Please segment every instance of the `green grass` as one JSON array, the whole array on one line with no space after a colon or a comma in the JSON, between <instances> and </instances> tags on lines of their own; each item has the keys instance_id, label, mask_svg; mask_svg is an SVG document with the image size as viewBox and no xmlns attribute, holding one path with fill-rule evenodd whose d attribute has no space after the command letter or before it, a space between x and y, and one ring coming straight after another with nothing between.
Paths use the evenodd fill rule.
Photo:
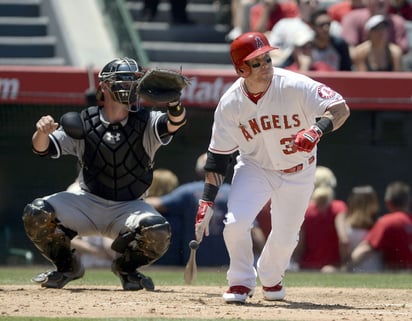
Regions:
<instances>
[{"instance_id":1,"label":"green grass","mask_svg":"<svg viewBox=\"0 0 412 321\"><path fill-rule=\"evenodd\" d=\"M410 272L398 273L333 273L328 274L313 272L287 272L284 281L288 287L324 287L385 288L408 289L412 283L412 275ZM166 285L184 285L183 274L183 268L165 267L156 267L152 267L141 271L153 278L157 286ZM45 267L15 268L6 268L0 268L0 285L25 284L30 283L30 279L36 274L45 270ZM76 283L86 285L119 285L120 280L108 269L88 269L83 279L76 280ZM226 267L218 268L205 268L199 267L196 285L211 286L222 285L226 285Z\"/></svg>"},{"instance_id":2,"label":"green grass","mask_svg":"<svg viewBox=\"0 0 412 321\"><path fill-rule=\"evenodd\" d=\"M339 287L362 288L376 288L409 289L412 282L412 275L410 272L400 273L383 273L363 274L337 273L325 274L314 272L287 272L285 278L285 283L287 287ZM12 268L5 267L0 269L0 292L2 285L20 285L29 284L31 277L40 272L44 271L45 267L34 267L26 268L22 267ZM168 285L184 285L183 276L183 268L173 268L153 266L141 272L153 278L157 286ZM107 269L88 269L83 279L74 281L80 285L119 285L119 280ZM226 268L203 268L199 267L196 285L208 286L217 286L226 285ZM146 318L87 318L88 321L96 320L103 321L192 321L196 319ZM51 318L29 317L0 317L1 321L78 321L78 318ZM201 321L212 321L212 319Z\"/></svg>"}]
</instances>

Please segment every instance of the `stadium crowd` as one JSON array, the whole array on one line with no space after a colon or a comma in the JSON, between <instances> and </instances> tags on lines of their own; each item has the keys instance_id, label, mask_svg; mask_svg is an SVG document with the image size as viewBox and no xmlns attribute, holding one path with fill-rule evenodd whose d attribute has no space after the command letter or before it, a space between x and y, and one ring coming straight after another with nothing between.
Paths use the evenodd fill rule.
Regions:
<instances>
[{"instance_id":1,"label":"stadium crowd","mask_svg":"<svg viewBox=\"0 0 412 321\"><path fill-rule=\"evenodd\" d=\"M231 0L231 24L232 28L225 38L231 43L238 35L248 31L256 31L265 33L272 45L280 48L272 53L273 65L297 71L342 71L346 70L359 71L410 71L409 43L412 21L412 2L405 0L343 0L339 1L319 0Z\"/></svg>"}]
</instances>

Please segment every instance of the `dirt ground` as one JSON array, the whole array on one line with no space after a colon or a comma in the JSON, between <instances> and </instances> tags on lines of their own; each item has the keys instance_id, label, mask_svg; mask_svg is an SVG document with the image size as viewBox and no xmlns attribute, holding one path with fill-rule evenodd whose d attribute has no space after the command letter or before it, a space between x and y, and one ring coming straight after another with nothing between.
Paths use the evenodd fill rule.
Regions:
<instances>
[{"instance_id":1,"label":"dirt ground","mask_svg":"<svg viewBox=\"0 0 412 321\"><path fill-rule=\"evenodd\" d=\"M329 321L370 321L374 320L385 321L412 321L412 290L368 289L326 288L288 288L286 300L281 302L269 302L263 300L261 290L257 289L254 296L244 305L225 304L220 297L226 287L209 286L158 286L154 292L143 291L133 292L123 291L120 286L79 286L69 284L62 290L41 288L37 285L9 285L0 287L0 318L8 316L57 317L70 316L84 319L90 317L98 318L123 317L171 318L258 320Z\"/></svg>"}]
</instances>

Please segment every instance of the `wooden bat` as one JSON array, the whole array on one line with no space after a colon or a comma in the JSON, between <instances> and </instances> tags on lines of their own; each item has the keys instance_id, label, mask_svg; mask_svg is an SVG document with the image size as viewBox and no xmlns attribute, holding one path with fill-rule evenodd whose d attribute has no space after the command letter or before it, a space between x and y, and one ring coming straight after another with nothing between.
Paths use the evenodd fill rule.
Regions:
<instances>
[{"instance_id":1,"label":"wooden bat","mask_svg":"<svg viewBox=\"0 0 412 321\"><path fill-rule=\"evenodd\" d=\"M189 258L184 271L184 280L186 284L192 284L196 281L197 273L196 252L199 246L199 244L196 240L192 240L189 244L190 249L191 249Z\"/></svg>"}]
</instances>

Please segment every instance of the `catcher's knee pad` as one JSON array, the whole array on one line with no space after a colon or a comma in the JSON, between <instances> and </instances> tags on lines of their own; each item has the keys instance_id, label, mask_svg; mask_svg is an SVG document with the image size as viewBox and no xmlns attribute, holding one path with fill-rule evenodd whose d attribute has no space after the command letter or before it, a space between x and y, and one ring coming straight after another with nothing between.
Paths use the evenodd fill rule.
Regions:
<instances>
[{"instance_id":1,"label":"catcher's knee pad","mask_svg":"<svg viewBox=\"0 0 412 321\"><path fill-rule=\"evenodd\" d=\"M171 238L171 229L170 225L165 218L159 215L149 215L139 220L139 226L134 231L130 231L118 236L112 244L112 249L118 252L123 253L127 250L140 253L150 261L153 261L159 258L166 252L169 247Z\"/></svg>"},{"instance_id":2,"label":"catcher's knee pad","mask_svg":"<svg viewBox=\"0 0 412 321\"><path fill-rule=\"evenodd\" d=\"M47 201L39 198L30 203L25 206L22 220L23 218L24 227L27 235L46 258L56 265L57 269L64 271L70 269L72 261L72 253L70 249L70 239L58 225L54 209Z\"/></svg>"},{"instance_id":3,"label":"catcher's knee pad","mask_svg":"<svg viewBox=\"0 0 412 321\"><path fill-rule=\"evenodd\" d=\"M30 239L34 242L42 240L55 233L57 223L54 209L51 204L46 201L42 199L38 198L33 201L33 202L26 205L23 212L23 221L26 232Z\"/></svg>"},{"instance_id":4,"label":"catcher's knee pad","mask_svg":"<svg viewBox=\"0 0 412 321\"><path fill-rule=\"evenodd\" d=\"M137 237L137 247L145 254L149 257L152 257L156 259L163 255L169 247L171 238L171 229L170 225L164 217L160 216L148 216L141 220L138 228L136 232L141 237Z\"/></svg>"}]
</instances>

